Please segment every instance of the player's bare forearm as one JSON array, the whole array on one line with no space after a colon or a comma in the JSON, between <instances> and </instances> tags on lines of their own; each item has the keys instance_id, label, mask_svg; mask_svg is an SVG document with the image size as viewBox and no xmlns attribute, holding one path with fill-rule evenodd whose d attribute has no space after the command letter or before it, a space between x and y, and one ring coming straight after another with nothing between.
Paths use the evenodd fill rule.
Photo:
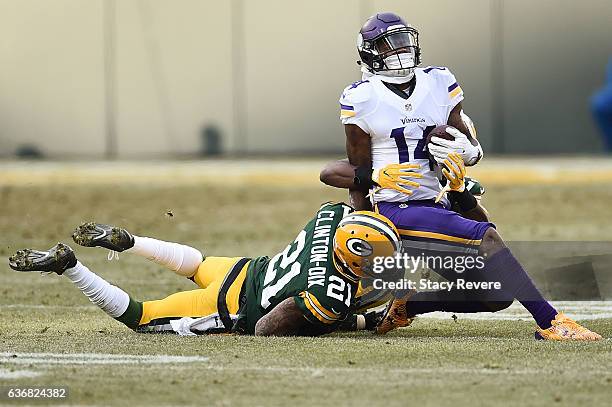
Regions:
<instances>
[{"instance_id":1,"label":"player's bare forearm","mask_svg":"<svg viewBox=\"0 0 612 407\"><path fill-rule=\"evenodd\" d=\"M350 164L346 158L341 160L333 161L325 165L325 166L320 173L320 179L324 184L338 188L349 189L357 188L354 183L356 166Z\"/></svg>"},{"instance_id":2,"label":"player's bare forearm","mask_svg":"<svg viewBox=\"0 0 612 407\"><path fill-rule=\"evenodd\" d=\"M349 190L349 204L356 210L366 210L371 211L372 207L371 203L366 193L360 190Z\"/></svg>"},{"instance_id":3,"label":"player's bare forearm","mask_svg":"<svg viewBox=\"0 0 612 407\"><path fill-rule=\"evenodd\" d=\"M357 167L362 166L367 166L371 167L372 164L371 159L371 141L370 136L359 127L352 124L344 125L346 138L346 150L349 164Z\"/></svg>"},{"instance_id":4,"label":"player's bare forearm","mask_svg":"<svg viewBox=\"0 0 612 407\"><path fill-rule=\"evenodd\" d=\"M488 222L490 221L489 217L488 212L485 208L478 203L476 207L468 211L463 212L459 213L465 218L481 222Z\"/></svg>"},{"instance_id":5,"label":"player's bare forearm","mask_svg":"<svg viewBox=\"0 0 612 407\"><path fill-rule=\"evenodd\" d=\"M371 168L372 164L371 157L371 141L370 136L357 125L349 124L344 126L346 138L346 150L349 164L355 167L364 167ZM371 205L367 197L367 191L353 189L349 191L349 196L351 204L356 210L371 210Z\"/></svg>"},{"instance_id":6,"label":"player's bare forearm","mask_svg":"<svg viewBox=\"0 0 612 407\"><path fill-rule=\"evenodd\" d=\"M263 317L256 323L255 330L255 336L293 336L297 335L301 327L307 323L302 312L297 305L293 297L291 297L284 300L280 303L270 312Z\"/></svg>"},{"instance_id":7,"label":"player's bare forearm","mask_svg":"<svg viewBox=\"0 0 612 407\"><path fill-rule=\"evenodd\" d=\"M349 189L349 204L357 210L370 210L372 209L370 201L367 197L367 193L358 189L354 182L356 166L350 164L347 159L346 159L329 162L323 169L320 174L320 180L327 185L339 188Z\"/></svg>"},{"instance_id":8,"label":"player's bare forearm","mask_svg":"<svg viewBox=\"0 0 612 407\"><path fill-rule=\"evenodd\" d=\"M483 151L476 137L476 129L471 119L463 112L461 103L459 103L453 108L446 123L454 128L452 132L458 132L453 136L460 139L452 141L455 145L445 147L455 148L455 151L461 154L466 166L472 166L477 164L483 156Z\"/></svg>"},{"instance_id":9,"label":"player's bare forearm","mask_svg":"<svg viewBox=\"0 0 612 407\"><path fill-rule=\"evenodd\" d=\"M472 145L477 146L478 142L476 139L476 134L470 129L461 116L462 109L462 104L460 101L453 109L450 114L448 119L447 124L456 128L468 137Z\"/></svg>"}]
</instances>

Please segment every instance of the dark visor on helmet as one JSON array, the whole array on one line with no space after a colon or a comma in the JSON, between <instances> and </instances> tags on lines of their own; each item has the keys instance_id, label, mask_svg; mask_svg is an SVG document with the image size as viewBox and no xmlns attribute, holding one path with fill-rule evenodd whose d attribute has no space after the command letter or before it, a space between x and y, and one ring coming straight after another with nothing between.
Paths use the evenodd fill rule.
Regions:
<instances>
[{"instance_id":1,"label":"dark visor on helmet","mask_svg":"<svg viewBox=\"0 0 612 407\"><path fill-rule=\"evenodd\" d=\"M417 35L415 30L408 28L400 28L402 29L393 30L374 40L374 46L379 55L383 55L403 49L408 49L411 47L417 47L418 45Z\"/></svg>"}]
</instances>

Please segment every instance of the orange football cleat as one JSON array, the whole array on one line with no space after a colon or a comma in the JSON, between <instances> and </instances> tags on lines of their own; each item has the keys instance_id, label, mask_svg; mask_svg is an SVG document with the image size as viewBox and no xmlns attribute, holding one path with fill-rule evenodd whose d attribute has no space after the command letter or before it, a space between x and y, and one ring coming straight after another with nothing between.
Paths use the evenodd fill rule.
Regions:
<instances>
[{"instance_id":1,"label":"orange football cleat","mask_svg":"<svg viewBox=\"0 0 612 407\"><path fill-rule=\"evenodd\" d=\"M407 301L417 292L411 289L407 294L400 298L395 298L389 302L385 314L380 322L376 327L375 332L378 334L385 334L388 332L397 328L409 326L413 322L414 318L408 317L407 312Z\"/></svg>"},{"instance_id":2,"label":"orange football cleat","mask_svg":"<svg viewBox=\"0 0 612 407\"><path fill-rule=\"evenodd\" d=\"M563 341L571 340L578 341L594 341L601 340L602 336L582 326L562 313L558 313L553 321L551 321L552 325L549 329L538 329L535 333L535 337L540 340Z\"/></svg>"}]
</instances>

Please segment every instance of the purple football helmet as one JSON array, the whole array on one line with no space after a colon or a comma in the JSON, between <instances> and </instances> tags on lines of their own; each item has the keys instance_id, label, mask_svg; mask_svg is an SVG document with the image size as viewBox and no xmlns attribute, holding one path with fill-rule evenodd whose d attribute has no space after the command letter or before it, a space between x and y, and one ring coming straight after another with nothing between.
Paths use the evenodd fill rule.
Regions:
<instances>
[{"instance_id":1,"label":"purple football helmet","mask_svg":"<svg viewBox=\"0 0 612 407\"><path fill-rule=\"evenodd\" d=\"M414 68L419 65L421 56L418 38L418 31L405 22L401 17L393 13L386 12L376 14L368 19L360 30L357 41L357 46L361 61L360 66L365 67L370 73L393 77L401 77L409 79L413 76Z\"/></svg>"}]
</instances>

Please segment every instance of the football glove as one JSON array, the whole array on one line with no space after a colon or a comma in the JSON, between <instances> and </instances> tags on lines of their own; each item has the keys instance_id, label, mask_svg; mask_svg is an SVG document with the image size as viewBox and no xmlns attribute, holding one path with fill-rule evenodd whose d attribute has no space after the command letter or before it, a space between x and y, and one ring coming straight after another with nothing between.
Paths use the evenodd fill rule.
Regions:
<instances>
[{"instance_id":1,"label":"football glove","mask_svg":"<svg viewBox=\"0 0 612 407\"><path fill-rule=\"evenodd\" d=\"M381 321L386 311L380 311L371 311L367 313L363 314L357 314L349 315L345 320L340 323L338 327L340 331L375 330L377 326Z\"/></svg>"},{"instance_id":2,"label":"football glove","mask_svg":"<svg viewBox=\"0 0 612 407\"><path fill-rule=\"evenodd\" d=\"M483 185L477 180L466 176L465 179L466 188L471 194L475 196L476 199L480 200L484 194L485 193L485 189Z\"/></svg>"},{"instance_id":3,"label":"football glove","mask_svg":"<svg viewBox=\"0 0 612 407\"><path fill-rule=\"evenodd\" d=\"M413 190L418 188L420 184L410 179L418 179L423 177L422 174L412 171L420 168L420 165L404 163L405 164L390 164L379 170L372 173L372 180L378 187L374 192L386 188L393 189L404 194L409 195L413 194Z\"/></svg>"},{"instance_id":4,"label":"football glove","mask_svg":"<svg viewBox=\"0 0 612 407\"><path fill-rule=\"evenodd\" d=\"M442 173L448 181L446 185L438 195L435 202L439 202L447 191L463 192L465 189L465 178L466 172L465 165L461 156L457 153L451 152L442 163L443 164Z\"/></svg>"},{"instance_id":5,"label":"football glove","mask_svg":"<svg viewBox=\"0 0 612 407\"><path fill-rule=\"evenodd\" d=\"M469 166L477 163L482 156L482 149L479 143L476 147L471 143L467 136L457 129L453 127L449 127L446 131L450 135L454 136L455 140L448 140L438 137L432 137L430 142L427 148L438 164L442 164L450 152L457 152L462 158L464 163Z\"/></svg>"}]
</instances>

